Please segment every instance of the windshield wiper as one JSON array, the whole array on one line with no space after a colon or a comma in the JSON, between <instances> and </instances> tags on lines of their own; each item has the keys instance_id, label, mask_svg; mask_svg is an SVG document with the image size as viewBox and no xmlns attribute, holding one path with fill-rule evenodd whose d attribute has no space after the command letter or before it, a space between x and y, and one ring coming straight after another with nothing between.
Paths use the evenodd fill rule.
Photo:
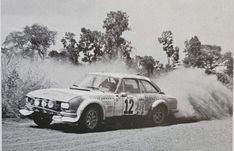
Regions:
<instances>
[{"instance_id":1,"label":"windshield wiper","mask_svg":"<svg viewBox=\"0 0 234 151\"><path fill-rule=\"evenodd\" d=\"M99 90L99 88L98 87L88 86L87 87L87 88L96 89L94 90Z\"/></svg>"},{"instance_id":2,"label":"windshield wiper","mask_svg":"<svg viewBox=\"0 0 234 151\"><path fill-rule=\"evenodd\" d=\"M80 87L78 85L74 84L71 86Z\"/></svg>"},{"instance_id":3,"label":"windshield wiper","mask_svg":"<svg viewBox=\"0 0 234 151\"><path fill-rule=\"evenodd\" d=\"M90 88L94 90L98 90L102 92L106 92L102 90L98 87L89 86L86 88Z\"/></svg>"}]
</instances>

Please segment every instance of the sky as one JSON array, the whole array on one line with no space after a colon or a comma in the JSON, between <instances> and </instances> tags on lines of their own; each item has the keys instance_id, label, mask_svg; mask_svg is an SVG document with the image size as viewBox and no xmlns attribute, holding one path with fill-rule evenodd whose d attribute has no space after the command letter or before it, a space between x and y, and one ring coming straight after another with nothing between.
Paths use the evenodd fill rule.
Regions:
<instances>
[{"instance_id":1,"label":"sky","mask_svg":"<svg viewBox=\"0 0 234 151\"><path fill-rule=\"evenodd\" d=\"M60 41L66 32L72 32L76 34L78 39L82 27L85 27L94 30L104 31L102 26L108 12L120 10L126 12L129 16L129 24L132 30L125 32L123 36L128 40L132 42L132 46L135 48L133 54L142 55L149 55L162 62L166 63L166 55L158 41L158 38L164 30L171 30L173 33L175 46L179 46L180 50L180 54L183 58L184 41L187 40L196 35L203 44L208 44L221 46L223 52L228 51L233 51L234 45L234 0L143 0L65 0L1 0L1 44L5 39L5 38L10 32L17 31L22 31L26 25L31 25L35 23L41 24L46 26L50 29L58 32L56 43L57 44L50 49L58 49L63 47Z\"/></svg>"}]
</instances>

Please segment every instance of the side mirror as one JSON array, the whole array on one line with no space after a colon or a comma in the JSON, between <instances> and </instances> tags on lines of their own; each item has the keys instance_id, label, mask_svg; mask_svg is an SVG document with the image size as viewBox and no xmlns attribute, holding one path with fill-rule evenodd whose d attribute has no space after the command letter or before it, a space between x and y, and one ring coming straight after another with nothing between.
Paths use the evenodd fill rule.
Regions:
<instances>
[{"instance_id":1,"label":"side mirror","mask_svg":"<svg viewBox=\"0 0 234 151\"><path fill-rule=\"evenodd\" d=\"M125 92L121 92L120 95L122 97L127 97L127 93Z\"/></svg>"},{"instance_id":2,"label":"side mirror","mask_svg":"<svg viewBox=\"0 0 234 151\"><path fill-rule=\"evenodd\" d=\"M165 94L165 93L161 91L161 92L158 93L160 94Z\"/></svg>"}]
</instances>

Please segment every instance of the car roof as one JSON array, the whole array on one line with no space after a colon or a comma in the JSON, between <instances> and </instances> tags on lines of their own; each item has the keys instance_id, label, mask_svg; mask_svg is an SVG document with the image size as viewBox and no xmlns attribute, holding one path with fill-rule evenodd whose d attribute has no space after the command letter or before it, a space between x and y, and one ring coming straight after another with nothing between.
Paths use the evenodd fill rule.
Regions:
<instances>
[{"instance_id":1,"label":"car roof","mask_svg":"<svg viewBox=\"0 0 234 151\"><path fill-rule=\"evenodd\" d=\"M101 75L108 76L118 78L122 78L120 79L124 78L128 78L141 79L145 80L150 81L150 79L144 76L136 75L135 74L121 73L107 72L93 72L88 74Z\"/></svg>"}]
</instances>

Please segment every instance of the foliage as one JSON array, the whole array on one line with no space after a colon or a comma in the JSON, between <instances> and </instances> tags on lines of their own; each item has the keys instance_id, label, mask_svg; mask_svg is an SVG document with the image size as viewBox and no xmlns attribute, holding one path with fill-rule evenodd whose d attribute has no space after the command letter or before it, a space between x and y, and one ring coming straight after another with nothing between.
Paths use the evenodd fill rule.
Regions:
<instances>
[{"instance_id":1,"label":"foliage","mask_svg":"<svg viewBox=\"0 0 234 151\"><path fill-rule=\"evenodd\" d=\"M233 77L233 61L232 52L226 52L226 53L222 55L221 52L221 47L214 45L202 45L198 38L195 36L188 41L185 41L185 54L186 56L183 61L186 64L193 67L203 68L205 69L205 73L210 74L216 74L218 80L230 88L232 88L232 84L233 80L232 75ZM223 71L219 71L220 69L222 70L223 67Z\"/></svg>"},{"instance_id":2,"label":"foliage","mask_svg":"<svg viewBox=\"0 0 234 151\"><path fill-rule=\"evenodd\" d=\"M26 26L22 32L13 32L8 35L5 40L3 44L4 47L8 49L9 50L5 53L15 54L18 54L23 56L26 57L34 58L35 57L38 55L39 57L43 58L46 56L48 48L52 45L55 44L55 40L56 32L54 31L50 31L47 27L42 25L35 24L31 26Z\"/></svg>"},{"instance_id":3,"label":"foliage","mask_svg":"<svg viewBox=\"0 0 234 151\"><path fill-rule=\"evenodd\" d=\"M54 58L58 60L66 60L67 56L68 56L66 51L57 52L56 50L53 50L49 52L48 56L52 58Z\"/></svg>"},{"instance_id":4,"label":"foliage","mask_svg":"<svg viewBox=\"0 0 234 151\"><path fill-rule=\"evenodd\" d=\"M104 51L107 56L111 59L115 59L119 56L128 57L132 49L131 43L123 38L124 37L121 37L124 31L126 31L130 30L129 23L128 24L129 20L128 19L129 17L126 12L119 11L115 12L111 11L112 12L108 13L106 18L104 21L103 27L105 30L105 47Z\"/></svg>"},{"instance_id":5,"label":"foliage","mask_svg":"<svg viewBox=\"0 0 234 151\"><path fill-rule=\"evenodd\" d=\"M185 48L184 53L185 51L185 56L186 56L183 61L184 63L189 65L193 67L204 67L203 63L202 62L202 56L201 47L201 43L196 35L189 40L186 40L184 44L185 44Z\"/></svg>"},{"instance_id":6,"label":"foliage","mask_svg":"<svg viewBox=\"0 0 234 151\"><path fill-rule=\"evenodd\" d=\"M194 67L203 68L207 69L208 70L213 70L217 65L218 67L218 61L221 57L221 48L217 46L213 45L202 45L197 36L193 36L189 41L185 41L185 51L184 51L186 56L184 59L184 63Z\"/></svg>"},{"instance_id":7,"label":"foliage","mask_svg":"<svg viewBox=\"0 0 234 151\"><path fill-rule=\"evenodd\" d=\"M231 53L230 51L225 53L221 56L223 57L221 58L224 63L224 66L226 66L226 68L224 72L231 77L233 77L233 60L232 51Z\"/></svg>"},{"instance_id":8,"label":"foliage","mask_svg":"<svg viewBox=\"0 0 234 151\"><path fill-rule=\"evenodd\" d=\"M80 52L77 41L75 39L75 34L70 32L66 32L64 37L63 37L61 41L69 59L72 63L77 64L79 63L79 59L78 61L80 53Z\"/></svg>"},{"instance_id":9,"label":"foliage","mask_svg":"<svg viewBox=\"0 0 234 151\"><path fill-rule=\"evenodd\" d=\"M141 64L146 71L147 71L147 75L149 76L153 74L154 68L154 67L156 64L156 63L155 59L151 56L143 56L145 57L140 57L140 66Z\"/></svg>"},{"instance_id":10,"label":"foliage","mask_svg":"<svg viewBox=\"0 0 234 151\"><path fill-rule=\"evenodd\" d=\"M115 12L112 11L108 13L106 19L105 18L103 28L107 31L105 32L111 34L114 38L118 40L118 39L122 34L125 31L130 30L128 21L129 21L128 19L129 17L126 12L119 11Z\"/></svg>"},{"instance_id":11,"label":"foliage","mask_svg":"<svg viewBox=\"0 0 234 151\"><path fill-rule=\"evenodd\" d=\"M169 30L167 31L163 31L161 35L162 36L158 38L159 43L163 45L163 49L166 53L168 58L168 64L170 64L170 58L173 54L174 53L173 44L173 35L171 31Z\"/></svg>"},{"instance_id":12,"label":"foliage","mask_svg":"<svg viewBox=\"0 0 234 151\"><path fill-rule=\"evenodd\" d=\"M174 54L173 52L172 59L173 63L178 63L179 59L179 47L177 45L174 49Z\"/></svg>"},{"instance_id":13,"label":"foliage","mask_svg":"<svg viewBox=\"0 0 234 151\"><path fill-rule=\"evenodd\" d=\"M201 52L203 53L201 54L202 56L201 55L203 65L202 66L206 69L212 70L213 69L217 66L218 66L217 61L221 58L221 54L220 51L214 50L206 50Z\"/></svg>"},{"instance_id":14,"label":"foliage","mask_svg":"<svg viewBox=\"0 0 234 151\"><path fill-rule=\"evenodd\" d=\"M5 117L19 117L19 109L22 108L25 102L24 100L24 96L29 92L33 90L49 87L50 87L50 82L46 81L44 77L37 74L41 71L34 70L36 71L31 70L27 70L27 71L20 69L23 67L18 63L23 60L19 55L19 58L16 56L9 58L4 54L3 53L1 62L2 66L2 78L1 82L2 82L1 88L2 92L2 116ZM21 73L21 71L26 73L23 76Z\"/></svg>"},{"instance_id":15,"label":"foliage","mask_svg":"<svg viewBox=\"0 0 234 151\"><path fill-rule=\"evenodd\" d=\"M163 31L161 35L158 39L159 43L163 45L163 50L166 52L168 60L168 64L170 67L170 60L172 59L173 64L178 63L179 59L179 48L177 45L174 49L173 42L173 35L171 31L169 30L167 31Z\"/></svg>"},{"instance_id":16,"label":"foliage","mask_svg":"<svg viewBox=\"0 0 234 151\"><path fill-rule=\"evenodd\" d=\"M92 31L88 29L84 28L81 29L80 39L78 45L79 45L79 49L82 53L83 51L84 57L82 59L83 62L87 62L91 63L101 59L100 57L103 55L104 41L104 37L102 33L97 31Z\"/></svg>"}]
</instances>

